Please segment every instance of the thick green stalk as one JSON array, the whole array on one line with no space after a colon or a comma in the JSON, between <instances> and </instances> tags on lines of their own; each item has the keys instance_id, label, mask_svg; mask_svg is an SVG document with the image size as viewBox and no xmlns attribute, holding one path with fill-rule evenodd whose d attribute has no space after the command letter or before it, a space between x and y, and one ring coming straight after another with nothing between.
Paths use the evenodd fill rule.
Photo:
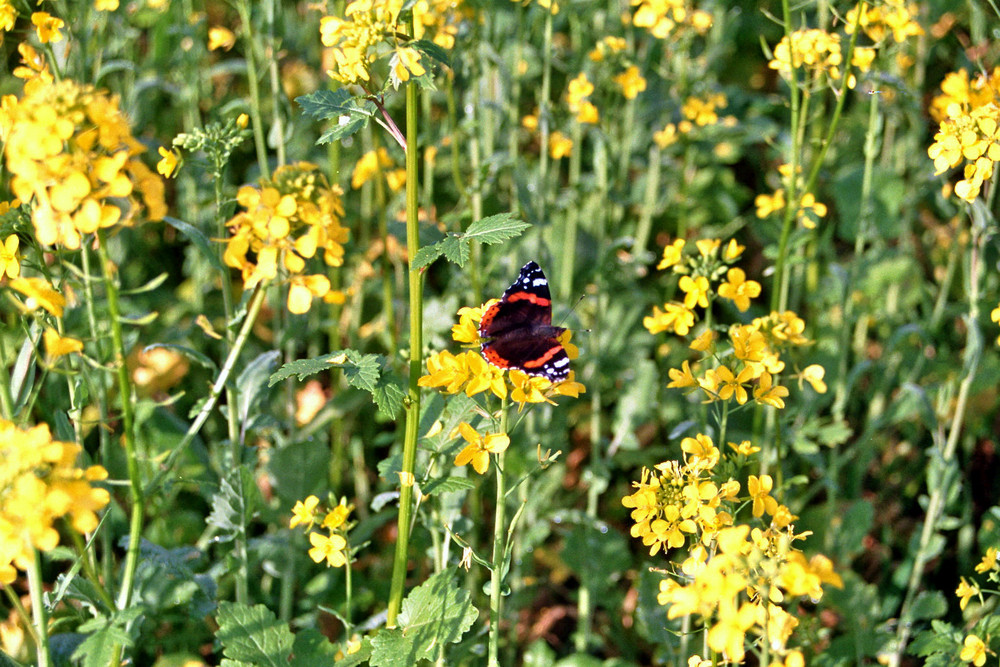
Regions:
<instances>
[{"instance_id":1,"label":"thick green stalk","mask_svg":"<svg viewBox=\"0 0 1000 667\"><path fill-rule=\"evenodd\" d=\"M400 479L401 485L397 526L397 536L387 616L387 627L395 627L404 592L408 557L408 545L411 526L414 474L420 412L420 390L418 384L422 366L422 277L420 271L411 265L408 272L409 278L410 333L409 386L406 406L403 457ZM418 85L412 81L406 85L406 169L407 173L406 188L407 247L409 259L415 257L419 247L419 228L418 209L419 205L418 156Z\"/></svg>"},{"instance_id":2,"label":"thick green stalk","mask_svg":"<svg viewBox=\"0 0 1000 667\"><path fill-rule=\"evenodd\" d=\"M493 549L491 562L490 617L488 655L488 667L499 667L499 644L502 604L505 551L504 536L506 487L505 482L505 450L497 454L496 467L496 500L493 537ZM508 415L509 399L505 396L501 410L501 419L500 432L504 434L508 433Z\"/></svg>"},{"instance_id":3,"label":"thick green stalk","mask_svg":"<svg viewBox=\"0 0 1000 667\"><path fill-rule=\"evenodd\" d=\"M50 667L51 663L48 630L48 616L43 597L43 583L41 569L40 555L37 550L33 550L34 557L27 574L32 608L33 624L33 634L37 639L36 643L37 653L37 667Z\"/></svg>"},{"instance_id":4,"label":"thick green stalk","mask_svg":"<svg viewBox=\"0 0 1000 667\"><path fill-rule=\"evenodd\" d=\"M269 177L270 173L267 157L267 153L260 96L253 30L249 3L245 0L236 3L236 7L240 16L245 44L245 58L247 69L247 80L250 97L251 115L258 167L263 177Z\"/></svg>"},{"instance_id":5,"label":"thick green stalk","mask_svg":"<svg viewBox=\"0 0 1000 667\"><path fill-rule=\"evenodd\" d=\"M112 337L112 362L116 369L122 426L131 502L128 545L117 605L118 609L127 609L131 603L135 574L138 562L145 502L134 432L134 407L132 401L132 388L126 363L121 317L115 273L117 269L108 255L106 230L98 230L98 252L106 293ZM114 655L120 655L123 647L119 644L114 651Z\"/></svg>"}]
</instances>

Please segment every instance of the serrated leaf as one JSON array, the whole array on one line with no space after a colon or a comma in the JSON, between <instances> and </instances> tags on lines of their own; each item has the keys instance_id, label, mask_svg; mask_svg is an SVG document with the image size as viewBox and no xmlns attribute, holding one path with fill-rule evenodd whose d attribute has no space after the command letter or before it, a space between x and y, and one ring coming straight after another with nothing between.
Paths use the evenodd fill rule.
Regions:
<instances>
[{"instance_id":1,"label":"serrated leaf","mask_svg":"<svg viewBox=\"0 0 1000 667\"><path fill-rule=\"evenodd\" d=\"M939 618L948 612L948 604L943 594L939 591L922 591L917 596L910 610L911 620L917 620L934 619Z\"/></svg>"},{"instance_id":2,"label":"serrated leaf","mask_svg":"<svg viewBox=\"0 0 1000 667\"><path fill-rule=\"evenodd\" d=\"M370 393L380 412L390 418L394 417L402 406L405 395L402 382L395 375L384 368L384 358L374 354L362 354L355 350L350 349L341 351L335 351L314 359L298 360L286 364L269 377L270 386L295 374L300 380L322 370L328 370L332 367L341 368L349 384L354 387Z\"/></svg>"},{"instance_id":3,"label":"serrated leaf","mask_svg":"<svg viewBox=\"0 0 1000 667\"><path fill-rule=\"evenodd\" d=\"M347 350L347 358L350 363L342 365L345 377L350 385L356 388L361 389L370 393L374 393L381 373L381 366L378 356L373 354L362 355L354 350Z\"/></svg>"},{"instance_id":4,"label":"serrated leaf","mask_svg":"<svg viewBox=\"0 0 1000 667\"><path fill-rule=\"evenodd\" d=\"M433 493L446 493L463 491L475 488L477 484L475 480L465 477L460 477L452 476L432 480L426 485L421 488L422 494L427 497Z\"/></svg>"},{"instance_id":5,"label":"serrated leaf","mask_svg":"<svg viewBox=\"0 0 1000 667\"><path fill-rule=\"evenodd\" d=\"M256 504L254 501L256 488L251 472L241 466L233 469L230 476L222 479L219 490L212 498L212 511L205 522L219 529L220 533L216 538L221 541L227 541L243 533Z\"/></svg>"},{"instance_id":6,"label":"serrated leaf","mask_svg":"<svg viewBox=\"0 0 1000 667\"><path fill-rule=\"evenodd\" d=\"M190 241L196 246L206 260L218 271L225 274L228 270L223 264L218 254L211 244L210 240L200 230L189 223L173 217L165 216L164 221L179 231Z\"/></svg>"},{"instance_id":7,"label":"serrated leaf","mask_svg":"<svg viewBox=\"0 0 1000 667\"><path fill-rule=\"evenodd\" d=\"M82 667L105 667L114 662L113 657L120 645L129 648L134 644L132 638L125 629L126 620L135 616L132 615L116 614L113 618L103 617L92 619L82 624L79 628L82 632L90 632L87 637L76 649L72 655L72 659L81 661ZM141 608L137 607L137 611L142 612Z\"/></svg>"},{"instance_id":8,"label":"serrated leaf","mask_svg":"<svg viewBox=\"0 0 1000 667\"><path fill-rule=\"evenodd\" d=\"M302 108L305 114L320 120L334 120L335 124L321 136L317 143L327 143L345 138L355 133L367 124L376 111L376 106L369 100L352 96L347 90L342 88L334 91L320 89L308 95L297 97L296 101Z\"/></svg>"},{"instance_id":9,"label":"serrated leaf","mask_svg":"<svg viewBox=\"0 0 1000 667\"><path fill-rule=\"evenodd\" d=\"M447 51L438 45L431 41L425 40L415 40L406 45L414 48L423 54L425 54L442 65L450 67L450 60Z\"/></svg>"},{"instance_id":10,"label":"serrated leaf","mask_svg":"<svg viewBox=\"0 0 1000 667\"><path fill-rule=\"evenodd\" d=\"M144 353L151 350L160 348L174 351L210 370L216 370L217 366L215 362L204 354L191 348L175 344L165 343L153 343L142 349Z\"/></svg>"},{"instance_id":11,"label":"serrated leaf","mask_svg":"<svg viewBox=\"0 0 1000 667\"><path fill-rule=\"evenodd\" d=\"M372 650L371 664L375 667L410 667L425 659L433 658L439 646L459 641L476 620L478 613L471 603L469 591L454 584L454 569L449 569L434 575L412 591L403 602L396 628L382 630L372 641Z\"/></svg>"},{"instance_id":12,"label":"serrated leaf","mask_svg":"<svg viewBox=\"0 0 1000 667\"><path fill-rule=\"evenodd\" d=\"M375 389L372 393L379 412L391 419L395 417L403 406L405 394L402 384L394 375L383 369Z\"/></svg>"},{"instance_id":13,"label":"serrated leaf","mask_svg":"<svg viewBox=\"0 0 1000 667\"><path fill-rule=\"evenodd\" d=\"M466 240L473 240L492 245L519 236L532 225L528 223L517 219L509 212L486 217L471 223L463 235Z\"/></svg>"},{"instance_id":14,"label":"serrated leaf","mask_svg":"<svg viewBox=\"0 0 1000 667\"><path fill-rule=\"evenodd\" d=\"M215 635L223 647L224 656L229 659L266 667L288 667L290 654L293 646L294 638L286 623L279 621L266 606L259 604L252 607L223 600L219 605L216 618L219 628Z\"/></svg>"},{"instance_id":15,"label":"serrated leaf","mask_svg":"<svg viewBox=\"0 0 1000 667\"><path fill-rule=\"evenodd\" d=\"M291 667L312 667L318 665L330 665L334 663L337 651L337 647L318 631L312 628L307 628L297 632L294 636L292 651L294 658L290 663Z\"/></svg>"},{"instance_id":16,"label":"serrated leaf","mask_svg":"<svg viewBox=\"0 0 1000 667\"><path fill-rule=\"evenodd\" d=\"M268 386L272 386L292 376L296 376L300 381L316 373L329 370L334 367L341 367L342 363L334 363L333 359L344 358L344 352L339 351L308 359L300 359L287 363L282 366L270 376Z\"/></svg>"},{"instance_id":17,"label":"serrated leaf","mask_svg":"<svg viewBox=\"0 0 1000 667\"><path fill-rule=\"evenodd\" d=\"M456 264L462 268L468 260L471 252L469 239L464 236L456 236L446 237L441 243L442 251L448 260Z\"/></svg>"},{"instance_id":18,"label":"serrated leaf","mask_svg":"<svg viewBox=\"0 0 1000 667\"><path fill-rule=\"evenodd\" d=\"M430 265L444 253L443 245L443 241L420 248L411 263L411 267L418 270Z\"/></svg>"}]
</instances>

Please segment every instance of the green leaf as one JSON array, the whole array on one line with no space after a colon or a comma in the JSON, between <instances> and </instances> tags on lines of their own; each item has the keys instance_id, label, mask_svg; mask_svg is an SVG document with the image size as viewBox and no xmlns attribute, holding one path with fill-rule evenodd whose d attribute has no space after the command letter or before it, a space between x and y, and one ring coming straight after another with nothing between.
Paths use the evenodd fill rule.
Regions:
<instances>
[{"instance_id":1,"label":"green leaf","mask_svg":"<svg viewBox=\"0 0 1000 667\"><path fill-rule=\"evenodd\" d=\"M520 235L532 225L528 223L517 219L509 212L486 217L470 224L463 236L468 240L473 240L492 245L497 244Z\"/></svg>"},{"instance_id":2,"label":"green leaf","mask_svg":"<svg viewBox=\"0 0 1000 667\"><path fill-rule=\"evenodd\" d=\"M73 660L82 660L83 667L105 667L114 662L112 657L119 645L128 648L133 646L133 640L126 629L128 625L146 611L142 605L137 605L129 609L117 612L112 617L102 616L91 619L80 624L78 630L83 633L89 633L87 637L76 649L71 656Z\"/></svg>"},{"instance_id":3,"label":"green leaf","mask_svg":"<svg viewBox=\"0 0 1000 667\"><path fill-rule=\"evenodd\" d=\"M316 447L317 442L306 441L291 443L272 452L267 468L273 478L274 489L280 499L289 506L297 500L322 491L326 482L330 456L330 448Z\"/></svg>"},{"instance_id":4,"label":"green leaf","mask_svg":"<svg viewBox=\"0 0 1000 667\"><path fill-rule=\"evenodd\" d=\"M225 274L228 270L221 260L215 248L212 247L211 242L200 230L189 223L173 217L165 216L164 221L179 231L198 248L201 253L210 264L221 273Z\"/></svg>"},{"instance_id":5,"label":"green leaf","mask_svg":"<svg viewBox=\"0 0 1000 667\"><path fill-rule=\"evenodd\" d=\"M301 380L320 371L328 370L332 367L341 368L350 385L371 394L380 412L390 418L394 418L402 406L405 395L401 379L385 367L385 358L378 355L368 354L364 355L354 349L333 352L312 359L298 360L286 364L270 376L269 386L295 375Z\"/></svg>"},{"instance_id":6,"label":"green leaf","mask_svg":"<svg viewBox=\"0 0 1000 667\"><path fill-rule=\"evenodd\" d=\"M206 520L208 524L220 529L220 535L216 538L221 541L228 541L243 533L256 505L254 501L257 488L251 472L246 467L238 466L231 470L229 477L222 478L219 491L212 498L212 511Z\"/></svg>"},{"instance_id":7,"label":"green leaf","mask_svg":"<svg viewBox=\"0 0 1000 667\"><path fill-rule=\"evenodd\" d=\"M294 657L290 663L291 667L312 667L316 665L330 665L334 663L337 651L337 647L318 631L312 628L307 628L295 633L292 650Z\"/></svg>"},{"instance_id":8,"label":"green leaf","mask_svg":"<svg viewBox=\"0 0 1000 667\"><path fill-rule=\"evenodd\" d=\"M422 269L431 264L444 253L443 245L443 241L420 248L411 263L412 267L417 270Z\"/></svg>"},{"instance_id":9,"label":"green leaf","mask_svg":"<svg viewBox=\"0 0 1000 667\"><path fill-rule=\"evenodd\" d=\"M242 423L250 422L251 411L256 401L262 394L262 390L272 368L280 357L280 351L272 350L261 354L254 358L241 373L236 382L239 393L238 414Z\"/></svg>"},{"instance_id":10,"label":"green leaf","mask_svg":"<svg viewBox=\"0 0 1000 667\"><path fill-rule=\"evenodd\" d=\"M342 88L334 91L319 90L304 96L297 97L296 101L302 108L305 114L319 120L336 120L335 125L325 132L316 143L321 144L343 139L355 133L367 124L376 111L376 105L369 100L353 96L346 90Z\"/></svg>"},{"instance_id":11,"label":"green leaf","mask_svg":"<svg viewBox=\"0 0 1000 667\"><path fill-rule=\"evenodd\" d=\"M948 603L941 591L922 591L916 597L910 611L912 621L913 620L935 619L945 615L948 609Z\"/></svg>"},{"instance_id":12,"label":"green leaf","mask_svg":"<svg viewBox=\"0 0 1000 667\"><path fill-rule=\"evenodd\" d=\"M471 603L469 591L454 585L454 568L434 575L412 591L403 602L401 611L397 619L398 627L381 631L372 641L373 651L370 663L375 667L409 667L416 664L421 660L433 658L437 653L438 646L458 642L478 617L478 612Z\"/></svg>"},{"instance_id":13,"label":"green leaf","mask_svg":"<svg viewBox=\"0 0 1000 667\"><path fill-rule=\"evenodd\" d=\"M223 647L224 656L229 659L266 667L288 667L293 645L294 638L286 623L279 621L267 607L261 604L250 607L240 604L224 601L220 603L216 617L219 627L216 636Z\"/></svg>"},{"instance_id":14,"label":"green leaf","mask_svg":"<svg viewBox=\"0 0 1000 667\"><path fill-rule=\"evenodd\" d=\"M450 68L450 60L447 51L433 42L428 40L415 40L406 45L412 47L422 54L425 54L438 63Z\"/></svg>"},{"instance_id":15,"label":"green leaf","mask_svg":"<svg viewBox=\"0 0 1000 667\"><path fill-rule=\"evenodd\" d=\"M421 488L423 495L428 496L434 493L447 493L464 491L475 488L477 485L476 481L467 477L460 477L452 476L432 480L426 485Z\"/></svg>"},{"instance_id":16,"label":"green leaf","mask_svg":"<svg viewBox=\"0 0 1000 667\"><path fill-rule=\"evenodd\" d=\"M161 348L174 351L188 358L206 368L213 371L217 369L216 363L206 355L191 348L181 345L165 343L153 343L142 349L144 353L154 349Z\"/></svg>"},{"instance_id":17,"label":"green leaf","mask_svg":"<svg viewBox=\"0 0 1000 667\"><path fill-rule=\"evenodd\" d=\"M334 667L355 667L367 663L370 659L372 653L371 638L365 637L362 642L360 649L356 652L348 655L344 658L334 664Z\"/></svg>"}]
</instances>

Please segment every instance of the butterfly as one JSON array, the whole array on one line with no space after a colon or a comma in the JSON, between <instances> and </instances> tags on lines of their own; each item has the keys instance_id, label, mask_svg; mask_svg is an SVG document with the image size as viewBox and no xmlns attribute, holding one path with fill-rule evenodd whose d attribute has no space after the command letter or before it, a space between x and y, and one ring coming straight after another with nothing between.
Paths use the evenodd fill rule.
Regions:
<instances>
[{"instance_id":1,"label":"butterfly","mask_svg":"<svg viewBox=\"0 0 1000 667\"><path fill-rule=\"evenodd\" d=\"M547 279L537 263L530 261L522 268L518 277L504 293L501 299L488 308L483 315L479 327L482 354L489 363L501 369L516 368L530 375L545 377L555 384L568 378L570 360L564 347L557 339L566 329L552 325L551 297Z\"/></svg>"}]
</instances>

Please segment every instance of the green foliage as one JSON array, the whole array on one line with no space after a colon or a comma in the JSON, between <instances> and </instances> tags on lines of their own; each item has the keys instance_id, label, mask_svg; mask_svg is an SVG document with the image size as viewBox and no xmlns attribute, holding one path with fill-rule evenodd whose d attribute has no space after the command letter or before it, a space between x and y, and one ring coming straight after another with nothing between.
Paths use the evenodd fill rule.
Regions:
<instances>
[{"instance_id":1,"label":"green foliage","mask_svg":"<svg viewBox=\"0 0 1000 667\"><path fill-rule=\"evenodd\" d=\"M404 391L397 375L387 366L384 357L372 354L362 354L354 350L348 349L341 351L333 352L311 359L297 360L286 364L270 376L269 387L292 376L296 376L301 380L320 371L328 370L333 367L341 368L350 385L371 394L380 412L390 418L395 416L403 405Z\"/></svg>"},{"instance_id":2,"label":"green foliage","mask_svg":"<svg viewBox=\"0 0 1000 667\"><path fill-rule=\"evenodd\" d=\"M305 114L319 120L332 120L336 123L318 139L317 143L327 143L344 140L368 125L369 120L376 114L376 104L370 100L353 96L344 87L336 90L319 90L295 99Z\"/></svg>"},{"instance_id":3,"label":"green foliage","mask_svg":"<svg viewBox=\"0 0 1000 667\"><path fill-rule=\"evenodd\" d=\"M404 600L397 627L380 631L372 641L371 664L376 667L404 667L418 664L421 660L433 660L441 649L451 643L458 642L480 615L472 604L469 591L457 586L455 582L456 572L450 569L431 576L422 584L413 589Z\"/></svg>"},{"instance_id":4,"label":"green foliage","mask_svg":"<svg viewBox=\"0 0 1000 667\"><path fill-rule=\"evenodd\" d=\"M449 234L443 241L422 247L414 259L413 266L419 270L431 264L442 255L460 267L464 267L469 259L472 243L477 242L493 245L499 244L520 235L532 225L516 219L511 213L501 213L472 222L464 233Z\"/></svg>"}]
</instances>

